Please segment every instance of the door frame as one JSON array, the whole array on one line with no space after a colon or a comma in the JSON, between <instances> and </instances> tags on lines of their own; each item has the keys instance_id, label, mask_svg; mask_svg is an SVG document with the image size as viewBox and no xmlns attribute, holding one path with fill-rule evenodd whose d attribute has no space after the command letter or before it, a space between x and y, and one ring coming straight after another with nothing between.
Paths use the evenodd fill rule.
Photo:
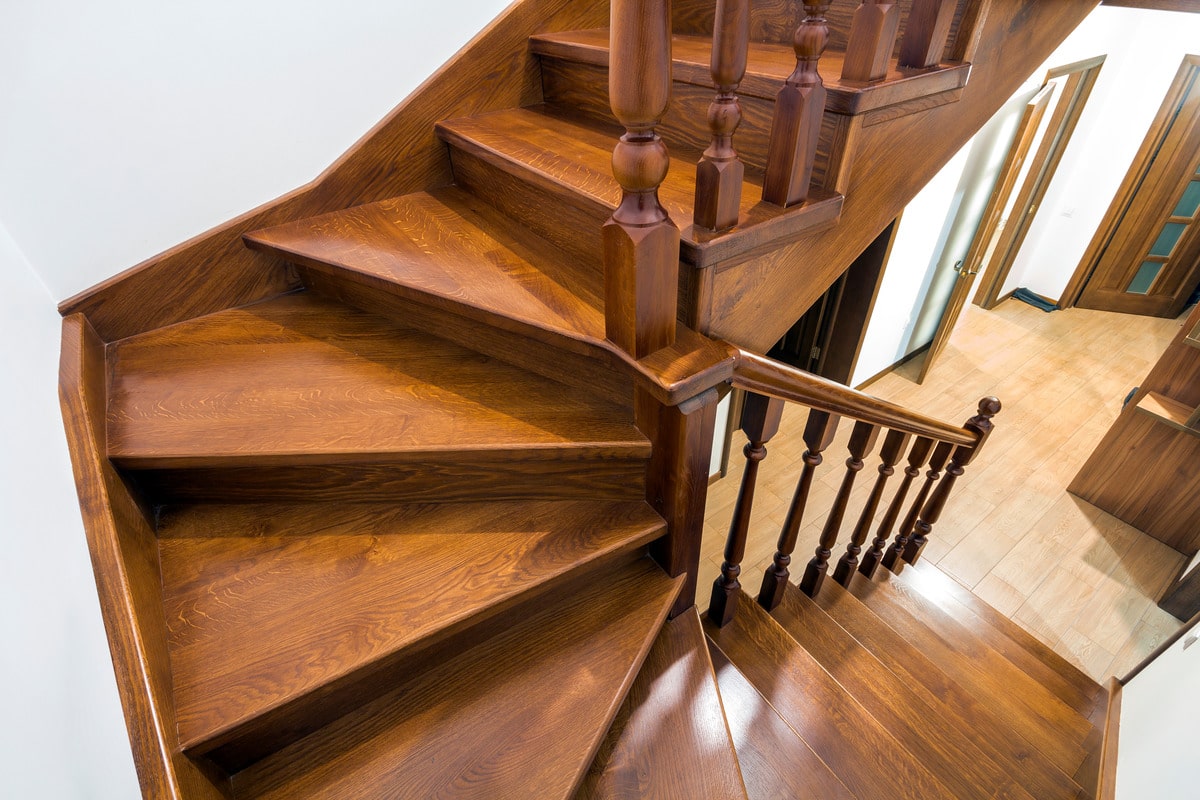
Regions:
<instances>
[{"instance_id":1,"label":"door frame","mask_svg":"<svg viewBox=\"0 0 1200 800\"><path fill-rule=\"evenodd\" d=\"M1200 71L1200 55L1189 54L1185 56L1141 145L1115 196L1064 291L1060 304L1064 308L1076 305L1083 291L1116 233L1118 226L1132 205L1136 195L1151 166L1154 157L1174 122L1175 112L1192 82Z\"/></svg>"},{"instance_id":2,"label":"door frame","mask_svg":"<svg viewBox=\"0 0 1200 800\"><path fill-rule=\"evenodd\" d=\"M1022 247L1038 210L1074 133L1106 59L1106 54L1093 57L1047 70L1043 87L1054 79L1066 77L1062 94L1047 124L1046 132L1022 184L1012 212L989 261L972 302L988 311L1008 296L1001 297L1000 292Z\"/></svg>"}]
</instances>

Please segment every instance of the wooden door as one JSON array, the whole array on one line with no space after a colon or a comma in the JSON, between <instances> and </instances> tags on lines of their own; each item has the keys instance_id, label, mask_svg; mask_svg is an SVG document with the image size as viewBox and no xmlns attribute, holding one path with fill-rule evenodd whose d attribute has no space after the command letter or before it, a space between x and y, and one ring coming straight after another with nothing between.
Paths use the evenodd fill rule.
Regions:
<instances>
[{"instance_id":1,"label":"wooden door","mask_svg":"<svg viewBox=\"0 0 1200 800\"><path fill-rule=\"evenodd\" d=\"M981 218L979 228L964 259L956 263L954 268L958 275L948 302L933 338L917 381L922 384L935 360L944 348L967 300L1009 197L1012 192L1033 142L1054 90L1054 84L1048 84L1035 94L1026 104L1009 150Z\"/></svg>"},{"instance_id":2,"label":"wooden door","mask_svg":"<svg viewBox=\"0 0 1200 800\"><path fill-rule=\"evenodd\" d=\"M1078 300L1079 307L1163 317L1177 316L1200 281L1200 69L1200 56L1188 56L1131 168L1101 230L1107 237L1093 257L1095 264Z\"/></svg>"}]
</instances>

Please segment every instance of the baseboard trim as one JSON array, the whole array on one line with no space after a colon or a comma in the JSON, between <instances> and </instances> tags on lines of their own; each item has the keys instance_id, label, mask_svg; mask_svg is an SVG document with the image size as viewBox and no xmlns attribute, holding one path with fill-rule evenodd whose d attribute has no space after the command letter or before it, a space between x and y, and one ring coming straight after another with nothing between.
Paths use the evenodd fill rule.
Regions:
<instances>
[{"instance_id":1,"label":"baseboard trim","mask_svg":"<svg viewBox=\"0 0 1200 800\"><path fill-rule=\"evenodd\" d=\"M928 352L932 343L928 343L913 351L899 360L857 385L855 388L860 391L901 366Z\"/></svg>"}]
</instances>

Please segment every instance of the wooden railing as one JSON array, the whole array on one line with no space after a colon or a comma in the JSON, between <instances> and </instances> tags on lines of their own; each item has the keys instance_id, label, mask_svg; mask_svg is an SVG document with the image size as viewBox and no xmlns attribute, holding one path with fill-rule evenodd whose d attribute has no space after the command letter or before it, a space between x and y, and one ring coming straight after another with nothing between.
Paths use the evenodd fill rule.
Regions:
<instances>
[{"instance_id":1,"label":"wooden railing","mask_svg":"<svg viewBox=\"0 0 1200 800\"><path fill-rule=\"evenodd\" d=\"M847 514L854 484L884 431L875 482L858 515L844 554L837 560L832 577L845 587L857 571L872 577L880 564L898 570L902 562L917 562L957 480L991 434L993 416L1000 411L1000 401L988 396L979 402L977 414L961 426L951 425L730 345L736 356L732 385L748 391L741 426L749 440L745 450L747 463L730 525L721 572L713 586L708 615L718 626L728 623L735 613L758 473L767 453L766 445L779 429L785 401L810 408L803 436L807 448L802 458L803 464L772 563L764 575L757 602L770 611L780 602L790 577L791 558L806 514L811 485L842 417L852 421L845 472L832 506L828 509L816 548L799 581L800 590L813 597L821 588ZM885 495L887 485L907 449L908 457L903 480L887 506L869 551L859 559ZM928 461L926 480L897 527L910 487ZM894 542L885 549L894 532Z\"/></svg>"}]
</instances>

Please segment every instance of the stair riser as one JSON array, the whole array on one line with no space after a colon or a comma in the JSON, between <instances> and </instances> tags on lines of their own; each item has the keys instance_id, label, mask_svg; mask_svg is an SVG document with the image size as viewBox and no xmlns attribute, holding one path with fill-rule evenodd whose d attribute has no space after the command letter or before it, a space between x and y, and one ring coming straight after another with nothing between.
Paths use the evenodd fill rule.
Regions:
<instances>
[{"instance_id":1,"label":"stair riser","mask_svg":"<svg viewBox=\"0 0 1200 800\"><path fill-rule=\"evenodd\" d=\"M488 499L644 499L647 458L641 455L595 453L567 459L531 459L523 453L490 454L469 460L425 458L394 462L294 465L195 466L173 469L148 469L143 465L132 473L140 487L156 503L208 501L249 502L292 501L396 501L451 502Z\"/></svg>"},{"instance_id":2,"label":"stair riser","mask_svg":"<svg viewBox=\"0 0 1200 800\"><path fill-rule=\"evenodd\" d=\"M590 561L544 585L534 587L509 603L489 609L404 650L367 665L297 700L231 727L207 740L184 744L189 756L203 758L232 775L393 690L405 678L430 670L459 653L484 642L541 609L567 600L589 576L597 571L624 564L631 565L643 558L647 542L661 530L629 543L628 547Z\"/></svg>"},{"instance_id":3,"label":"stair riser","mask_svg":"<svg viewBox=\"0 0 1200 800\"><path fill-rule=\"evenodd\" d=\"M586 390L615 403L632 407L633 398L627 371L615 365L607 352L587 343L549 334L542 330L468 306L450 305L442 298L325 265L299 267L300 278L309 289L364 310L397 320L424 330L434 331L442 338L555 381Z\"/></svg>"},{"instance_id":4,"label":"stair riser","mask_svg":"<svg viewBox=\"0 0 1200 800\"><path fill-rule=\"evenodd\" d=\"M541 55L543 96L548 104L571 109L579 115L601 123L615 126L607 92L608 70L604 67ZM677 80L673 82L671 102L658 131L672 152L687 151L698 153L708 147L712 137L707 121L708 108L715 96L712 86ZM742 160L752 169L764 171L771 125L774 115L775 100L741 94L739 100L743 118L734 136L734 146ZM841 115L827 112L824 116L813 172L813 186L824 186L830 162Z\"/></svg>"}]
</instances>

